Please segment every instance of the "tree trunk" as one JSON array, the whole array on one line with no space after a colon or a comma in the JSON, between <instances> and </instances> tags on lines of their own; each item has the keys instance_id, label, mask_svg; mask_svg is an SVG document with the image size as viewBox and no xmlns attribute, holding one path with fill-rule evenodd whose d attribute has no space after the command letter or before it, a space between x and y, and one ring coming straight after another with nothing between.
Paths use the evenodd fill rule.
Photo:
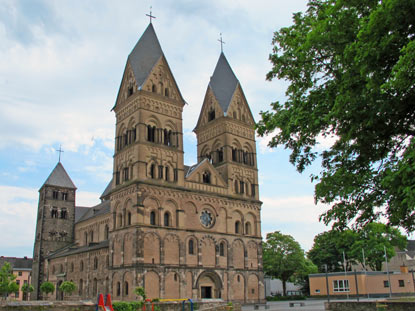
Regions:
<instances>
[{"instance_id":1,"label":"tree trunk","mask_svg":"<svg viewBox=\"0 0 415 311\"><path fill-rule=\"evenodd\" d=\"M286 289L286 280L282 280L283 290L283 296L287 296Z\"/></svg>"}]
</instances>

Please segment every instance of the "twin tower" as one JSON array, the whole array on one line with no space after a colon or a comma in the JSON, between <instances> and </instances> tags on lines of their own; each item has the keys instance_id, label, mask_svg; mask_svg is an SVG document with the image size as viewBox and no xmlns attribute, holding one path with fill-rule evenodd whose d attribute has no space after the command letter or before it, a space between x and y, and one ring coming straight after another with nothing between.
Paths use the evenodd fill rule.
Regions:
<instances>
[{"instance_id":1,"label":"twin tower","mask_svg":"<svg viewBox=\"0 0 415 311\"><path fill-rule=\"evenodd\" d=\"M111 293L115 300L135 300L133 289L137 286L143 286L149 298L216 298L245 302L255 302L264 300L260 211L254 120L240 84L222 52L208 86L199 117L194 131L197 137L197 163L190 166L184 164L182 112L185 102L167 62L151 22L128 57L114 108L116 119L113 178L102 195L100 205L89 208L75 206L75 187L60 162L40 190L39 209L35 245L33 282L39 298L38 285L46 279L58 285L66 279L77 283L79 298L95 298L97 293ZM56 293L56 298L63 298L62 293Z\"/></svg>"}]
</instances>

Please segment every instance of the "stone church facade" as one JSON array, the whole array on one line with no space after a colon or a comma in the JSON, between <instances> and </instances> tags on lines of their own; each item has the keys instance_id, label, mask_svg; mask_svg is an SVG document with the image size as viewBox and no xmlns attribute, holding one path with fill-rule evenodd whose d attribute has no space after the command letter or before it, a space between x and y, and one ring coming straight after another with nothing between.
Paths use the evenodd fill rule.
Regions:
<instances>
[{"instance_id":1,"label":"stone church facade","mask_svg":"<svg viewBox=\"0 0 415 311\"><path fill-rule=\"evenodd\" d=\"M219 298L232 301L255 302L264 300L264 284L262 262L260 211L254 120L240 84L222 52L209 83L196 127L198 162L192 166L184 165L182 114L185 103L162 50L151 22L128 57L114 109L116 120L113 177L102 195L100 204L91 208L75 206L76 188L60 161L40 189L33 267L34 298L41 298L40 284L47 280L57 285L66 280L76 282L78 299L95 299L98 293L111 293L114 300L135 300L134 287L143 286L149 298ZM63 299L63 294L57 291L51 299Z\"/></svg>"}]
</instances>

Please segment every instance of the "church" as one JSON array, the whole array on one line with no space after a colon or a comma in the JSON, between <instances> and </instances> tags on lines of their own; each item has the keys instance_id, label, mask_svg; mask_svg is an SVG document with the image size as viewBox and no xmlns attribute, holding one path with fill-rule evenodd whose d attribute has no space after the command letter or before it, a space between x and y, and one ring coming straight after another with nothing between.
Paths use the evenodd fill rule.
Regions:
<instances>
[{"instance_id":1,"label":"church","mask_svg":"<svg viewBox=\"0 0 415 311\"><path fill-rule=\"evenodd\" d=\"M115 104L112 110L115 114L115 137L113 161L113 177L100 197L101 203L92 207L76 206L76 187L60 161L40 188L32 271L33 299L43 298L39 286L46 280L58 287L64 281L71 281L78 285L72 299L96 299L98 293L110 293L114 300L135 300L134 287L143 286L148 298L190 298L196 300L213 298L246 303L264 301L264 278L262 266L261 226L255 134L253 117L241 86L222 51L207 87L200 114L194 129L197 139L197 164L189 166L184 164L182 113L185 103L159 42L151 21L128 57ZM64 299L64 294L57 289L49 299Z\"/></svg>"}]
</instances>

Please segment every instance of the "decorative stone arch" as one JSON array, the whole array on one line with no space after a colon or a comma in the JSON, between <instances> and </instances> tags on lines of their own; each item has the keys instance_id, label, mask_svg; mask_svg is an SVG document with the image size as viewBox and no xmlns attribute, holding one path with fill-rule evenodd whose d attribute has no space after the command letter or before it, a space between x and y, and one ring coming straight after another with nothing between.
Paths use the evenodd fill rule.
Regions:
<instances>
[{"instance_id":1,"label":"decorative stone arch","mask_svg":"<svg viewBox=\"0 0 415 311\"><path fill-rule=\"evenodd\" d=\"M219 275L215 271L208 269L199 274L196 279L196 283L195 286L198 293L197 298L221 298L221 291L223 287L222 281ZM209 290L212 297L206 297L206 294L209 294ZM211 290L207 289L210 287Z\"/></svg>"},{"instance_id":2,"label":"decorative stone arch","mask_svg":"<svg viewBox=\"0 0 415 311\"><path fill-rule=\"evenodd\" d=\"M240 142L237 138L233 138L231 145L234 148L238 149L242 149L242 146Z\"/></svg>"},{"instance_id":3,"label":"decorative stone arch","mask_svg":"<svg viewBox=\"0 0 415 311\"><path fill-rule=\"evenodd\" d=\"M133 263L134 251L134 235L131 233L127 233L124 235L123 242L123 264L126 265L130 265Z\"/></svg>"},{"instance_id":4,"label":"decorative stone arch","mask_svg":"<svg viewBox=\"0 0 415 311\"><path fill-rule=\"evenodd\" d=\"M248 302L255 302L259 301L259 294L260 288L259 279L257 275L258 274L252 273L248 275L247 282L247 298Z\"/></svg>"},{"instance_id":5,"label":"decorative stone arch","mask_svg":"<svg viewBox=\"0 0 415 311\"><path fill-rule=\"evenodd\" d=\"M133 223L133 212L134 212L132 200L131 198L127 198L124 203L123 205L124 217L124 224L125 226L134 224ZM130 217L129 219L128 213L130 213Z\"/></svg>"},{"instance_id":6,"label":"decorative stone arch","mask_svg":"<svg viewBox=\"0 0 415 311\"><path fill-rule=\"evenodd\" d=\"M161 126L161 122L157 115L153 114L149 116L146 119L146 125L155 126L156 128L160 128Z\"/></svg>"},{"instance_id":7,"label":"decorative stone arch","mask_svg":"<svg viewBox=\"0 0 415 311\"><path fill-rule=\"evenodd\" d=\"M151 224L150 219L151 212L155 212L155 225L159 225L160 223L160 216L159 214L160 202L156 197L150 196L152 197L146 197L143 202L144 210L144 223L149 224Z\"/></svg>"},{"instance_id":8,"label":"decorative stone arch","mask_svg":"<svg viewBox=\"0 0 415 311\"><path fill-rule=\"evenodd\" d=\"M171 227L176 227L177 225L177 216L178 204L172 199L167 199L163 204L162 206L163 216L165 212L169 212L171 216L171 224L168 225Z\"/></svg>"},{"instance_id":9,"label":"decorative stone arch","mask_svg":"<svg viewBox=\"0 0 415 311\"><path fill-rule=\"evenodd\" d=\"M231 281L232 297L233 300L239 301L243 301L246 299L245 298L246 279L243 273L238 272L236 273L235 273Z\"/></svg>"},{"instance_id":10,"label":"decorative stone arch","mask_svg":"<svg viewBox=\"0 0 415 311\"><path fill-rule=\"evenodd\" d=\"M209 145L207 144L201 148L201 151L199 157L199 161L200 161L205 158L206 158L210 159L211 151L211 149Z\"/></svg>"},{"instance_id":11,"label":"decorative stone arch","mask_svg":"<svg viewBox=\"0 0 415 311\"><path fill-rule=\"evenodd\" d=\"M122 280L121 276L118 272L114 272L112 276L112 293L114 298L112 299L116 299L119 300L122 296Z\"/></svg>"},{"instance_id":12,"label":"decorative stone arch","mask_svg":"<svg viewBox=\"0 0 415 311\"><path fill-rule=\"evenodd\" d=\"M156 298L160 298L160 279L159 274L157 271L149 270L144 275L144 288L148 299Z\"/></svg>"},{"instance_id":13,"label":"decorative stone arch","mask_svg":"<svg viewBox=\"0 0 415 311\"><path fill-rule=\"evenodd\" d=\"M158 264L160 263L161 253L160 255L161 249L161 242L162 240L159 234L155 232L147 232L144 236L143 238L144 242L144 246L143 257L144 263L154 264Z\"/></svg>"},{"instance_id":14,"label":"decorative stone arch","mask_svg":"<svg viewBox=\"0 0 415 311\"><path fill-rule=\"evenodd\" d=\"M164 282L164 287L165 291L164 298L169 299L176 299L181 298L180 295L180 287L181 281L180 283L181 278L179 273L176 271L167 271L165 275Z\"/></svg>"},{"instance_id":15,"label":"decorative stone arch","mask_svg":"<svg viewBox=\"0 0 415 311\"><path fill-rule=\"evenodd\" d=\"M170 233L165 236L163 240L164 260L164 264L178 265L180 260L180 239L178 235L171 233Z\"/></svg>"},{"instance_id":16,"label":"decorative stone arch","mask_svg":"<svg viewBox=\"0 0 415 311\"><path fill-rule=\"evenodd\" d=\"M253 235L256 236L257 234L257 219L256 215L251 212L248 212L245 217L245 223L249 223L251 224L251 233L245 231L245 234L249 235ZM245 225L246 228L246 224Z\"/></svg>"},{"instance_id":17,"label":"decorative stone arch","mask_svg":"<svg viewBox=\"0 0 415 311\"><path fill-rule=\"evenodd\" d=\"M199 241L197 237L193 234L188 236L185 239L185 249L186 255L197 255L199 250ZM189 254L189 241L192 240L193 240L193 244L194 250L193 254Z\"/></svg>"},{"instance_id":18,"label":"decorative stone arch","mask_svg":"<svg viewBox=\"0 0 415 311\"><path fill-rule=\"evenodd\" d=\"M251 269L257 269L258 265L258 245L255 241L251 240L247 242L247 249L246 253L247 253L248 264L248 268Z\"/></svg>"},{"instance_id":19,"label":"decorative stone arch","mask_svg":"<svg viewBox=\"0 0 415 311\"><path fill-rule=\"evenodd\" d=\"M233 233L238 234L243 234L244 228L244 216L242 212L237 209L236 209L232 211L232 229ZM240 232L237 232L238 227L239 226L239 231ZM236 223L240 222L239 223L239 225Z\"/></svg>"},{"instance_id":20,"label":"decorative stone arch","mask_svg":"<svg viewBox=\"0 0 415 311\"><path fill-rule=\"evenodd\" d=\"M234 268L239 269L244 269L245 267L245 260L246 248L244 242L239 237L232 242L231 250L231 254L232 264Z\"/></svg>"},{"instance_id":21,"label":"decorative stone arch","mask_svg":"<svg viewBox=\"0 0 415 311\"><path fill-rule=\"evenodd\" d=\"M134 283L134 278L131 272L130 271L126 271L123 275L122 282L123 287L122 285L123 290L122 291L122 296L125 298L130 299L134 298L134 291L133 293L134 286L133 281ZM128 286L125 285L129 284L128 285Z\"/></svg>"},{"instance_id":22,"label":"decorative stone arch","mask_svg":"<svg viewBox=\"0 0 415 311\"><path fill-rule=\"evenodd\" d=\"M199 247L201 255L202 266L207 267L214 267L216 264L216 251L217 241L212 235L208 234L202 237L199 242Z\"/></svg>"}]
</instances>

